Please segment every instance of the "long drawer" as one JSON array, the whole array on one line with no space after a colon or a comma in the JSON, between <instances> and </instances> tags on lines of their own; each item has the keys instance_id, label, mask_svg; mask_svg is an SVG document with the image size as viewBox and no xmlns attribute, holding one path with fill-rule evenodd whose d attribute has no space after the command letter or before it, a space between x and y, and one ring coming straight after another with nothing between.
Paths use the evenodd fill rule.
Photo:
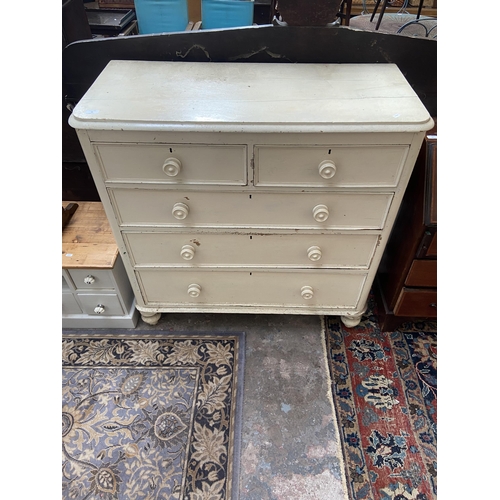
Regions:
<instances>
[{"instance_id":1,"label":"long drawer","mask_svg":"<svg viewBox=\"0 0 500 500\"><path fill-rule=\"evenodd\" d=\"M365 145L345 146L274 146L255 146L254 154L256 185L269 186L319 186L342 187L396 187L410 146L399 145L369 146Z\"/></svg>"},{"instance_id":2,"label":"long drawer","mask_svg":"<svg viewBox=\"0 0 500 500\"><path fill-rule=\"evenodd\" d=\"M230 185L247 185L247 145L153 144L97 144L95 148L100 161L105 179L109 181L132 182L155 182L171 184L207 184Z\"/></svg>"},{"instance_id":3,"label":"long drawer","mask_svg":"<svg viewBox=\"0 0 500 500\"><path fill-rule=\"evenodd\" d=\"M437 260L421 260L415 259L412 263L404 284L410 287L437 287Z\"/></svg>"},{"instance_id":4,"label":"long drawer","mask_svg":"<svg viewBox=\"0 0 500 500\"><path fill-rule=\"evenodd\" d=\"M394 314L398 316L417 317L437 317L437 291L432 289L415 289L404 287L401 291L397 302L394 308Z\"/></svg>"},{"instance_id":5,"label":"long drawer","mask_svg":"<svg viewBox=\"0 0 500 500\"><path fill-rule=\"evenodd\" d=\"M206 192L148 189L138 189L117 188L109 190L121 226L159 226L188 228L209 227L295 229L382 229L393 197L392 193L262 193Z\"/></svg>"},{"instance_id":6,"label":"long drawer","mask_svg":"<svg viewBox=\"0 0 500 500\"><path fill-rule=\"evenodd\" d=\"M343 234L321 235L285 234L281 235L209 233L122 232L133 264L141 266L226 266L243 267L247 266L272 267L354 268L368 269L377 245L378 236L371 234Z\"/></svg>"},{"instance_id":7,"label":"long drawer","mask_svg":"<svg viewBox=\"0 0 500 500\"><path fill-rule=\"evenodd\" d=\"M278 307L282 306L323 307L333 307L345 309L355 308L358 304L363 285L366 279L366 272L357 274L339 271L305 272L271 272L239 270L241 271L181 270L142 269L136 272L146 305L198 304L225 305L261 305Z\"/></svg>"}]
</instances>

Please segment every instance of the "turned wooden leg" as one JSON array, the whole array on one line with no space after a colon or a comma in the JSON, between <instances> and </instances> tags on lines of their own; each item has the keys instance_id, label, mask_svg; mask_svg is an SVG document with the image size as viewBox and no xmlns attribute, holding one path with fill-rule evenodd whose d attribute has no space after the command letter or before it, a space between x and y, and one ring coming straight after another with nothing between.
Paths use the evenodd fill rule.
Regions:
<instances>
[{"instance_id":1,"label":"turned wooden leg","mask_svg":"<svg viewBox=\"0 0 500 500\"><path fill-rule=\"evenodd\" d=\"M342 315L341 318L342 323L347 327L350 328L357 326L360 322L367 309L366 303L364 307L361 311L354 314L350 314Z\"/></svg>"},{"instance_id":2,"label":"turned wooden leg","mask_svg":"<svg viewBox=\"0 0 500 500\"><path fill-rule=\"evenodd\" d=\"M144 322L148 324L153 326L157 324L161 316L161 313L153 313L140 311L141 317Z\"/></svg>"}]
</instances>

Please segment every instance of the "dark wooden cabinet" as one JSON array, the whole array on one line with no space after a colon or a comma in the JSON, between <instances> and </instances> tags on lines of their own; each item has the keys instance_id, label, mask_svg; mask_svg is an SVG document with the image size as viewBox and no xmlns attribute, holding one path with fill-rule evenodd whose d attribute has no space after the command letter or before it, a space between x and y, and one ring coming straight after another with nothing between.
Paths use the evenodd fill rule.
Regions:
<instances>
[{"instance_id":1,"label":"dark wooden cabinet","mask_svg":"<svg viewBox=\"0 0 500 500\"><path fill-rule=\"evenodd\" d=\"M382 331L394 331L405 321L437 317L437 126L426 135L426 136L385 251L375 280L373 290L377 301L378 319Z\"/></svg>"}]
</instances>

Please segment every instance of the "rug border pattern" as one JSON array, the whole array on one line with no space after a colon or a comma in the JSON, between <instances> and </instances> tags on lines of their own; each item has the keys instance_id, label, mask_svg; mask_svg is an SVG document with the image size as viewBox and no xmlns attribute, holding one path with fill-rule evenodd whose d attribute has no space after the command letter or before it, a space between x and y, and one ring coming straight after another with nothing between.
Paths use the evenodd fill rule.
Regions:
<instances>
[{"instance_id":1,"label":"rug border pattern","mask_svg":"<svg viewBox=\"0 0 500 500\"><path fill-rule=\"evenodd\" d=\"M394 342L397 338L405 333L415 333L420 331L424 333L435 332L433 325L421 329L414 325L406 324L394 332L388 333L381 333L376 325L363 324L353 329L345 329L335 317L328 317L325 322L326 332L326 339L329 356L329 361L331 373L332 393L334 400L338 400L338 377L342 377L342 385L352 394L356 393L346 360L341 366L332 359L332 346L338 342L344 350L348 347L345 338L358 331L370 336L377 335L387 335L387 340L394 349ZM340 408L338 402L333 405L341 436L341 443L344 459L344 468L346 477L348 494L351 500L372 498L372 490L367 491L367 485L371 485L370 474L366 462L365 452L361 452L357 458L361 461L360 468L350 470L348 456L349 450L344 442L347 439L345 425L350 426L351 432L361 437L359 420L359 408L354 407L349 400L350 410ZM428 468L433 468L431 457L432 450L424 450L425 443L419 442L419 455L427 469L424 473L427 480L431 485L433 496L430 500L435 498L437 485ZM405 386L401 367L396 365L395 369L402 385L405 398L408 402L408 390ZM407 417L415 436L419 434L415 432L415 416L409 411ZM425 423L425 431L433 434L437 441L436 428ZM417 391L410 396L419 398L419 406L425 408L425 402L419 397L421 392ZM364 485L364 490L356 489L355 484ZM406 376L411 377L415 374L409 369ZM406 347L406 355L411 356L407 345ZM339 336L336 343L334 336Z\"/></svg>"},{"instance_id":2,"label":"rug border pattern","mask_svg":"<svg viewBox=\"0 0 500 500\"><path fill-rule=\"evenodd\" d=\"M216 333L206 332L192 332L158 331L117 329L109 333L102 330L92 330L62 329L62 340L75 338L96 339L117 339L121 340L156 339L234 339L234 358L233 379L232 383L233 387L230 406L231 410L228 449L228 457L232 457L227 464L227 477L232 479L226 483L226 495L225 500L237 500L239 496L239 479L242 423L245 355L245 346L246 334L242 331L220 332ZM124 363L120 366L131 368L141 366L150 368L156 365L142 365L135 362L128 364ZM106 366L106 364L95 363L94 367ZM72 367L76 365L66 364L65 367ZM158 362L158 366L165 366Z\"/></svg>"}]
</instances>

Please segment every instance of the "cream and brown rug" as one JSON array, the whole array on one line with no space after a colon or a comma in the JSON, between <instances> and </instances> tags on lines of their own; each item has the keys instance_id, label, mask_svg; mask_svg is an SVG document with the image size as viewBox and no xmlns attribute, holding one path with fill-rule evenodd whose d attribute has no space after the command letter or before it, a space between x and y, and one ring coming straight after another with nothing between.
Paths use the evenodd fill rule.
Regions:
<instances>
[{"instance_id":1,"label":"cream and brown rug","mask_svg":"<svg viewBox=\"0 0 500 500\"><path fill-rule=\"evenodd\" d=\"M104 335L63 334L62 353L62 499L75 500L117 500L144 499L193 500L212 499L230 500L237 487L238 456L243 369L244 339L243 334L168 334L160 335L134 331Z\"/></svg>"}]
</instances>

